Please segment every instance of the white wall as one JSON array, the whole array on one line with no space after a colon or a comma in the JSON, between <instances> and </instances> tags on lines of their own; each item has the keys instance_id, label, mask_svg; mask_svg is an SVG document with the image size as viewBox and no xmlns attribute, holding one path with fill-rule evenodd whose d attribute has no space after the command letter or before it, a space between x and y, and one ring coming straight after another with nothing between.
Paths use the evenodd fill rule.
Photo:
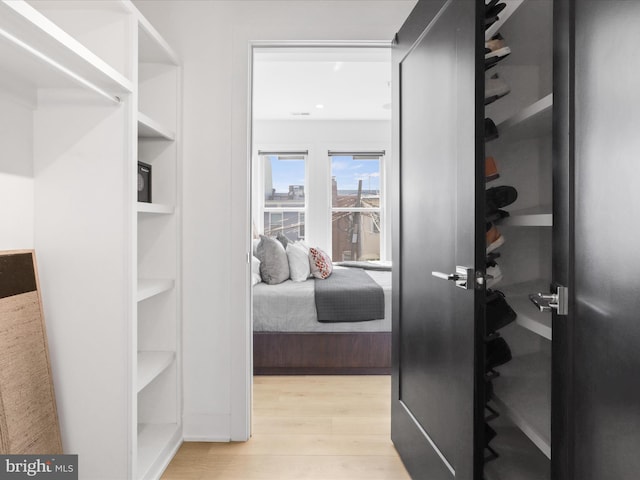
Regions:
<instances>
[{"instance_id":1,"label":"white wall","mask_svg":"<svg viewBox=\"0 0 640 480\"><path fill-rule=\"evenodd\" d=\"M248 107L250 42L261 40L331 40L390 41L415 4L415 0L367 1L207 1L143 0L135 3L176 50L183 60L184 116L183 157L184 161L183 236L184 372L185 392L184 405L185 435L187 439L246 440L249 431L248 418L249 407L244 400L251 384L248 376L250 333L248 314L248 294L249 276L246 254L250 251L249 194Z\"/></svg>"},{"instance_id":2,"label":"white wall","mask_svg":"<svg viewBox=\"0 0 640 480\"><path fill-rule=\"evenodd\" d=\"M33 169L33 115L32 106L20 102L6 94L0 94L0 144L1 148L0 157L0 250L31 249L34 245L34 192Z\"/></svg>"},{"instance_id":3,"label":"white wall","mask_svg":"<svg viewBox=\"0 0 640 480\"><path fill-rule=\"evenodd\" d=\"M257 164L257 150L308 150L307 166L308 170L307 178L309 183L307 190L309 196L313 195L314 201L309 204L308 211L309 215L305 217L305 238L307 242L331 253L331 231L329 227L331 223L331 183L328 150L356 151L371 150L385 150L387 154L382 161L385 167L383 177L385 181L391 178L390 172L391 160L391 120L343 120L339 121L319 120L260 120L254 122L253 139L254 149L253 154L254 164ZM386 259L391 259L390 233L388 227L383 233L386 238L381 241L381 248L386 247L380 254ZM253 195L253 207L255 212L259 211L260 199ZM383 210L386 225L390 225L390 219L386 214L390 209L384 204ZM256 218L257 226L260 219Z\"/></svg>"}]
</instances>

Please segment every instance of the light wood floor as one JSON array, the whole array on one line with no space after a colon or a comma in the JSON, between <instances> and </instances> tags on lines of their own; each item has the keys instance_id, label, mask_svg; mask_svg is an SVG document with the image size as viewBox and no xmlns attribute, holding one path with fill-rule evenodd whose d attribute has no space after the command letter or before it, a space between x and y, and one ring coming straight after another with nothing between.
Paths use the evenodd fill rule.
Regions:
<instances>
[{"instance_id":1,"label":"light wood floor","mask_svg":"<svg viewBox=\"0 0 640 480\"><path fill-rule=\"evenodd\" d=\"M162 477L166 480L222 479L229 480L308 480L397 480L410 479L390 440L390 376L286 376L274 377L256 376L254 380L253 435L249 442L215 443L184 443Z\"/></svg>"}]
</instances>

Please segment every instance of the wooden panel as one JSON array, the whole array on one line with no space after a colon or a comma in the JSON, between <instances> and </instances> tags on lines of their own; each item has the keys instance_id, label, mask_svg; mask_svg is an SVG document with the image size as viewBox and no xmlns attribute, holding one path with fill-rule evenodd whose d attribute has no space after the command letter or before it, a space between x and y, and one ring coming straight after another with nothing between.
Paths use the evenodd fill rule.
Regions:
<instances>
[{"instance_id":1,"label":"wooden panel","mask_svg":"<svg viewBox=\"0 0 640 480\"><path fill-rule=\"evenodd\" d=\"M391 365L391 332L336 333L304 333L254 332L254 375L311 374L389 374Z\"/></svg>"},{"instance_id":2,"label":"wooden panel","mask_svg":"<svg viewBox=\"0 0 640 480\"><path fill-rule=\"evenodd\" d=\"M33 252L4 252L0 257L0 328L0 454L62 454L62 448L45 331Z\"/></svg>"}]
</instances>

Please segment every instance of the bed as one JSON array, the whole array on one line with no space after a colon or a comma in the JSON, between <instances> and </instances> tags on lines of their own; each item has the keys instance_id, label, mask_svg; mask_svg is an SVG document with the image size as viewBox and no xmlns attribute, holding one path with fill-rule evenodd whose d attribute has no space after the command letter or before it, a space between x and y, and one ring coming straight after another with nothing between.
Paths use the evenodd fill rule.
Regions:
<instances>
[{"instance_id":1,"label":"bed","mask_svg":"<svg viewBox=\"0 0 640 480\"><path fill-rule=\"evenodd\" d=\"M277 285L258 284L253 287L253 332L254 374L261 375L300 374L389 374L391 369L391 271L364 270L382 288L384 295L384 319L353 322L324 323L317 320L314 282L323 280L310 279L303 282L286 281ZM348 267L334 266L336 270Z\"/></svg>"}]
</instances>

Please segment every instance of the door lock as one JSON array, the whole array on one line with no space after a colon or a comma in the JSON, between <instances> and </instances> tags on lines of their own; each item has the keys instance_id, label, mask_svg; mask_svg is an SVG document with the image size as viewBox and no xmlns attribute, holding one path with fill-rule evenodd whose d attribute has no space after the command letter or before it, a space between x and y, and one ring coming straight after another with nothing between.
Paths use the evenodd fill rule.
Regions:
<instances>
[{"instance_id":1,"label":"door lock","mask_svg":"<svg viewBox=\"0 0 640 480\"><path fill-rule=\"evenodd\" d=\"M450 281L454 281L456 286L463 289L473 289L473 282L471 281L474 277L473 270L472 268L460 266L456 266L456 273L449 274L440 272L432 272L432 276L446 280Z\"/></svg>"},{"instance_id":2,"label":"door lock","mask_svg":"<svg viewBox=\"0 0 640 480\"><path fill-rule=\"evenodd\" d=\"M542 312L550 312L555 310L558 315L568 315L568 287L558 286L556 293L540 293L530 294L529 297L530 301Z\"/></svg>"}]
</instances>

